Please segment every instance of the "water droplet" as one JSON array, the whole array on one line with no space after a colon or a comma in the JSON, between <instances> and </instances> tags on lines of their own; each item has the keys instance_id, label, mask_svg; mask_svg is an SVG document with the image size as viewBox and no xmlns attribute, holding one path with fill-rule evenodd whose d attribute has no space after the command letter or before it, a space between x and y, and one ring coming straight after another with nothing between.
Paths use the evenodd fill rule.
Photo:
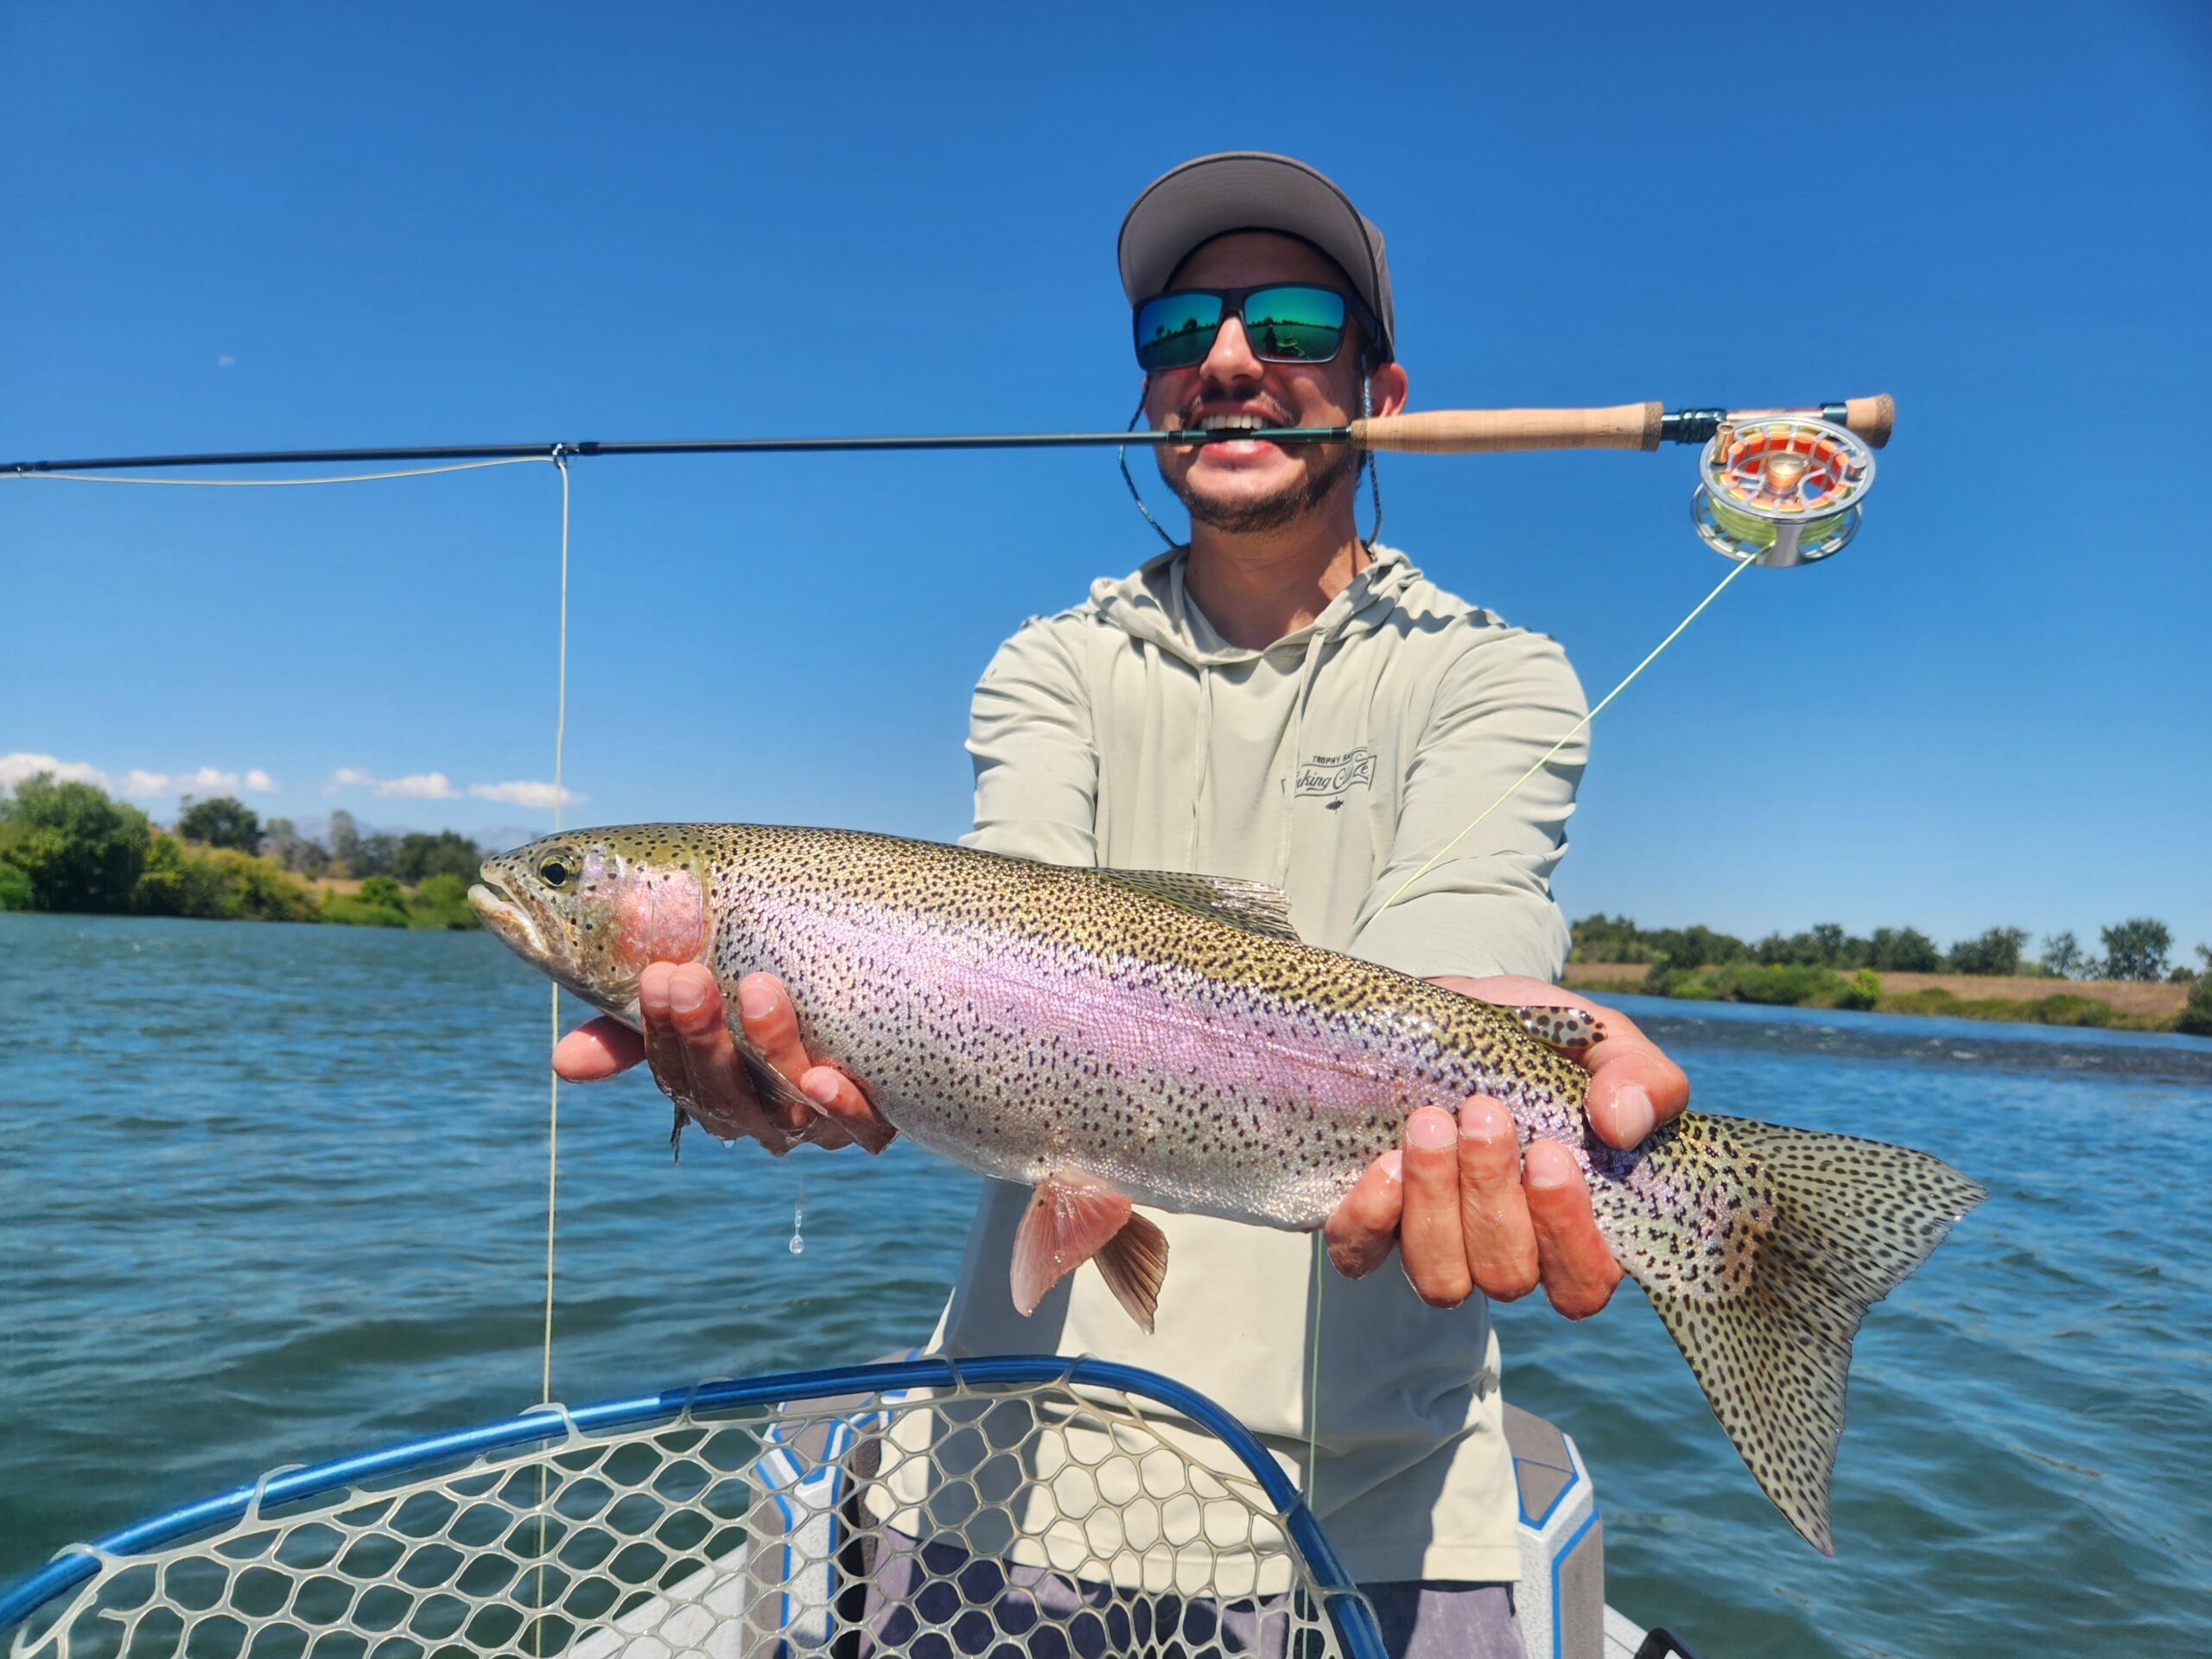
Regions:
<instances>
[{"instance_id":1,"label":"water droplet","mask_svg":"<svg viewBox=\"0 0 2212 1659\"><path fill-rule=\"evenodd\" d=\"M791 1254L797 1255L802 1255L804 1248L803 1234L804 1200L803 1196L794 1200L793 1222L792 1230L788 1246Z\"/></svg>"}]
</instances>

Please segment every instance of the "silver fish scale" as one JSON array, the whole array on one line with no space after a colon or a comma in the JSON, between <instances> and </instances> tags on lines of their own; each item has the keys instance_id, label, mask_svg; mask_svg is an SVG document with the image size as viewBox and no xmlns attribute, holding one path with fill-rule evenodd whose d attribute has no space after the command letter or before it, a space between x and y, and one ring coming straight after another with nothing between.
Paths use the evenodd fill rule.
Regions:
<instances>
[{"instance_id":1,"label":"silver fish scale","mask_svg":"<svg viewBox=\"0 0 2212 1659\"><path fill-rule=\"evenodd\" d=\"M1530 1128L1580 1144L1580 1074L1483 1004L1357 960L1249 932L1100 874L840 832L815 832L787 857L752 849L717 880L713 966L726 987L753 970L774 972L791 989L811 1052L833 1058L862 1080L884 1117L927 1147L1001 1179L1033 1184L1054 1170L1086 1173L1160 1207L1305 1228L1322 1222L1376 1156L1399 1144L1404 1116L1421 1103L1451 1107L1477 1090L1501 1096Z\"/></svg>"}]
</instances>

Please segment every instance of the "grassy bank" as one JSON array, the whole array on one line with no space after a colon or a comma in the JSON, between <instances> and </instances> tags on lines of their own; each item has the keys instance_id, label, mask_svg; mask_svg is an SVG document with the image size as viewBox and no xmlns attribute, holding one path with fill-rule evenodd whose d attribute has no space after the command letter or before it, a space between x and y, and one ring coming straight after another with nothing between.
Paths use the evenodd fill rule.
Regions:
<instances>
[{"instance_id":1,"label":"grassy bank","mask_svg":"<svg viewBox=\"0 0 2212 1659\"><path fill-rule=\"evenodd\" d=\"M1924 974L1880 974L1868 969L1849 975L1812 966L1733 962L1684 970L1664 964L1570 963L1561 982L1567 988L1591 995L1636 995L2054 1025L2157 1031L2192 1030L2192 985L2129 982L2090 982Z\"/></svg>"}]
</instances>

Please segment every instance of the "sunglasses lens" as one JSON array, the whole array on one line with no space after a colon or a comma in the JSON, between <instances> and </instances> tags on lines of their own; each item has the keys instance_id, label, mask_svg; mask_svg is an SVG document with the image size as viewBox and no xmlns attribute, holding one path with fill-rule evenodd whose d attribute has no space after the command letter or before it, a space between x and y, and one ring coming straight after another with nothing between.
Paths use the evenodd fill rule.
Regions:
<instances>
[{"instance_id":1,"label":"sunglasses lens","mask_svg":"<svg viewBox=\"0 0 2212 1659\"><path fill-rule=\"evenodd\" d=\"M1191 366L1203 361L1211 346L1223 315L1220 298L1207 292L1166 294L1146 302L1135 314L1135 335L1138 360L1146 372Z\"/></svg>"},{"instance_id":2,"label":"sunglasses lens","mask_svg":"<svg viewBox=\"0 0 2212 1659\"><path fill-rule=\"evenodd\" d=\"M1256 290L1247 297L1243 307L1243 326L1255 353L1264 360L1278 362L1323 362L1332 359L1340 348L1344 333L1344 302L1342 296L1327 289L1299 285Z\"/></svg>"}]
</instances>

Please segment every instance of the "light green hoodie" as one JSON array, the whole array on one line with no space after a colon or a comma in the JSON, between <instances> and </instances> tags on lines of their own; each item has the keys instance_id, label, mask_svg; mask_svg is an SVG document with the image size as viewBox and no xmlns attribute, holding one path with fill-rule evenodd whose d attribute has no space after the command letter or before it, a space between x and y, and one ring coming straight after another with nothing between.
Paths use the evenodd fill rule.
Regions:
<instances>
[{"instance_id":1,"label":"light green hoodie","mask_svg":"<svg viewBox=\"0 0 2212 1659\"><path fill-rule=\"evenodd\" d=\"M1554 640L1507 625L1433 586L1399 551L1377 546L1372 562L1310 625L1259 651L1225 643L1185 593L1181 549L1121 580L1096 582L1086 603L1023 626L990 664L975 695L969 746L976 770L976 829L965 844L1064 864L1205 873L1281 885L1304 939L1421 976L1559 973L1569 936L1548 892L1586 752L1579 737L1386 908L1397 887L1510 786L1585 712L1580 683ZM1356 1283L1330 1275L1320 1296L1318 1470L1306 1489L1356 1579L1510 1580L1518 1574L1512 1483L1501 1428L1497 1347L1481 1297L1448 1313L1424 1306L1394 1265ZM1027 1190L988 1183L937 1343L953 1355L1046 1351L1109 1357L1168 1374L1208 1395L1249 1426L1301 1477L1306 1462L1315 1243L1300 1236L1201 1217L1156 1214L1172 1250L1154 1335L1138 1332L1094 1272L1071 1274L1027 1320L1012 1308L1007 1268Z\"/></svg>"}]
</instances>

